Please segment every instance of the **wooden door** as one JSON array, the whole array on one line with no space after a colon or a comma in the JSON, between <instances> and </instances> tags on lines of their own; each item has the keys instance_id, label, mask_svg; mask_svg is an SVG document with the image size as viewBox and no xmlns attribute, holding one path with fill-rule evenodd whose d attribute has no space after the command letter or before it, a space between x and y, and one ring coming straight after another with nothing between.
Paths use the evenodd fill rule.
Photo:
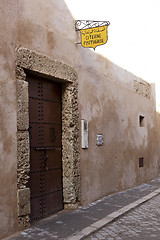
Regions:
<instances>
[{"instance_id":1,"label":"wooden door","mask_svg":"<svg viewBox=\"0 0 160 240\"><path fill-rule=\"evenodd\" d=\"M43 78L31 76L28 76L29 88L29 124L30 146L30 176L29 185L31 192L31 222L44 218L54 213L63 209L62 182L62 175L61 132L61 85L58 83L43 79Z\"/></svg>"}]
</instances>

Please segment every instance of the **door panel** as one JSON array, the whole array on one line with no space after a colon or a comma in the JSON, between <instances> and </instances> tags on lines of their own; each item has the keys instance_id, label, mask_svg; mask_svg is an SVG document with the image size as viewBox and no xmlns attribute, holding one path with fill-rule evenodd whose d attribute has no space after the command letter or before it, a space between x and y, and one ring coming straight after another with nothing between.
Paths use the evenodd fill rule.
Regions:
<instances>
[{"instance_id":1,"label":"door panel","mask_svg":"<svg viewBox=\"0 0 160 240\"><path fill-rule=\"evenodd\" d=\"M29 100L30 112L31 110L32 114L30 114L30 122L36 122L39 118L40 111L39 113L40 109L39 111L39 100L38 99L34 99L30 98Z\"/></svg>"},{"instance_id":2,"label":"door panel","mask_svg":"<svg viewBox=\"0 0 160 240\"><path fill-rule=\"evenodd\" d=\"M32 183L31 188L30 186L30 190L32 193L32 197L36 197L40 195L41 193L41 173L37 172L39 173L35 172L32 172L30 175L30 180Z\"/></svg>"},{"instance_id":3,"label":"door panel","mask_svg":"<svg viewBox=\"0 0 160 240\"><path fill-rule=\"evenodd\" d=\"M56 103L47 101L43 101L43 106L44 110L43 121L47 123L53 122L54 123L59 123L58 119L60 118L61 114L61 109L59 107L59 103ZM53 112L50 111L50 109L54 109L55 113L54 115Z\"/></svg>"},{"instance_id":4,"label":"door panel","mask_svg":"<svg viewBox=\"0 0 160 240\"><path fill-rule=\"evenodd\" d=\"M53 170L49 171L51 170L49 170L45 172L44 176L44 180L46 184L45 187L44 191L45 193L49 192L60 191L61 189L61 183L60 179L61 173L61 169L57 169Z\"/></svg>"},{"instance_id":5,"label":"door panel","mask_svg":"<svg viewBox=\"0 0 160 240\"><path fill-rule=\"evenodd\" d=\"M61 157L62 159L61 148L62 150L61 143L61 88L60 84L37 77L28 76L29 88L29 117L30 153L30 176L29 185L31 192L31 221L35 221L50 215L62 209L63 207L62 184L62 164Z\"/></svg>"},{"instance_id":6,"label":"door panel","mask_svg":"<svg viewBox=\"0 0 160 240\"><path fill-rule=\"evenodd\" d=\"M41 162L44 157L42 154L43 154L43 153L39 151L39 152L34 150L32 147L30 150L30 158L34 160L30 162L30 169L32 169L32 171L38 170L36 171L41 171L41 170L40 166L41 167L40 162L40 160Z\"/></svg>"},{"instance_id":7,"label":"door panel","mask_svg":"<svg viewBox=\"0 0 160 240\"><path fill-rule=\"evenodd\" d=\"M61 101L61 92L57 83L54 83L50 81L51 82L49 82L43 86L43 97L44 99L48 99L50 101Z\"/></svg>"},{"instance_id":8,"label":"door panel","mask_svg":"<svg viewBox=\"0 0 160 240\"><path fill-rule=\"evenodd\" d=\"M44 195L44 202L46 203L45 208L44 217L50 216L49 215L54 213L53 208L54 210L54 208L58 210L56 211L60 211L62 209L61 206L61 193L59 192L54 192L56 193L52 193L50 194ZM53 204L50 204L51 203Z\"/></svg>"},{"instance_id":9,"label":"door panel","mask_svg":"<svg viewBox=\"0 0 160 240\"><path fill-rule=\"evenodd\" d=\"M60 150L56 150L54 151L49 151L47 152L48 156L48 161L47 165L49 169L53 169L57 168L61 169L61 165L60 161L57 160L61 157L61 152ZM51 160L52 159L54 160Z\"/></svg>"},{"instance_id":10,"label":"door panel","mask_svg":"<svg viewBox=\"0 0 160 240\"><path fill-rule=\"evenodd\" d=\"M48 125L50 124L43 126L44 132L44 136L43 134L45 145L48 146L56 146L54 145L58 146L57 145L59 146L61 143L61 136L60 132L61 126L59 125L54 125L56 124Z\"/></svg>"},{"instance_id":11,"label":"door panel","mask_svg":"<svg viewBox=\"0 0 160 240\"><path fill-rule=\"evenodd\" d=\"M31 198L31 207L32 213L30 217L31 218L31 222L32 222L36 220L42 219L42 202L41 197L36 197L38 198ZM35 207L32 207L33 206Z\"/></svg>"}]
</instances>

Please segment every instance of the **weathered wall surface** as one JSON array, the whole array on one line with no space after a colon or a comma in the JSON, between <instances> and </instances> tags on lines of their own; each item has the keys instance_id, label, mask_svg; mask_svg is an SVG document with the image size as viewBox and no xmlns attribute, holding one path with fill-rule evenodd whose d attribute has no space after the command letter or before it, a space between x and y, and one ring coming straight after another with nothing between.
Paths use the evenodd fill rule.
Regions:
<instances>
[{"instance_id":1,"label":"weathered wall surface","mask_svg":"<svg viewBox=\"0 0 160 240\"><path fill-rule=\"evenodd\" d=\"M67 112L66 117L71 115L67 110L72 108L73 117L76 111L80 111L79 124L80 126L80 119L86 119L89 124L89 146L87 150L80 149L79 142L80 131L77 135L77 127L74 135L70 138L70 142L74 144L68 147L76 148L73 154L75 165L79 167L79 150L80 152L80 169L72 169L74 174L78 176L73 182L74 188L78 186L79 176L79 171L81 176L81 194L78 189L74 189L77 194L76 201L81 201L81 204L86 204L104 196L107 194L125 189L146 181L155 177L158 173L158 157L156 127L156 117L154 95L149 85L128 72L122 69L89 49L85 49L75 43L80 42L79 33L75 33L74 24L74 20L63 0L56 1L50 0L46 1L38 0L20 0L14 1L4 0L0 2L2 11L1 16L1 24L2 30L0 34L1 49L1 54L0 65L1 63L0 80L1 84L0 105L1 122L0 127L0 149L1 153L0 176L0 184L6 188L0 186L0 219L4 219L0 227L0 231L4 236L13 232L17 227L17 215L22 213L19 207L17 214L17 174L16 176L17 158L21 169L23 165L23 156L28 161L28 151L22 156L17 152L17 148L21 149L28 139L26 123L25 129L18 127L18 130L22 132L16 136L17 126L17 107L24 101L20 101L17 105L17 95L23 99L23 87L27 88L15 77L16 61L16 53L18 48L25 48L46 58L50 58L73 68L78 74L78 87L76 84L75 90L68 88L68 92L64 92L64 105ZM27 208L29 213L29 206L28 201L29 189L23 195L27 177L18 182L18 201L27 195ZM103 134L104 140L103 146L96 146L96 137L98 133ZM25 110L23 115L23 107L26 111L27 106L25 101L20 107L22 111L18 113L18 119L22 117L21 122L25 119ZM69 118L68 122L67 131L74 132L74 119ZM144 116L144 127L139 127L139 115ZM69 180L70 166L66 165L65 173ZM139 169L139 158L144 158L144 166ZM67 107L67 96L71 96L73 100L68 100L70 108ZM66 202L68 205L73 202L68 198ZM77 99L74 99L74 95L78 96L78 107L77 104ZM65 181L65 189L70 188ZM18 172L18 180L20 180L21 174ZM28 165L26 170L23 169L27 176ZM31 65L27 68L34 70ZM30 65L31 60L26 59ZM26 214L25 207L23 214ZM61 76L59 72L57 76Z\"/></svg>"},{"instance_id":2,"label":"weathered wall surface","mask_svg":"<svg viewBox=\"0 0 160 240\"><path fill-rule=\"evenodd\" d=\"M18 7L17 5L17 1L7 0L2 0L0 3L0 64L0 223L0 239L5 236L15 232L17 229L17 169L16 171L17 163L17 138L16 133L17 129L16 108L16 89L15 66L15 58L14 49L16 38L16 27L17 11Z\"/></svg>"},{"instance_id":3,"label":"weathered wall surface","mask_svg":"<svg viewBox=\"0 0 160 240\"><path fill-rule=\"evenodd\" d=\"M79 41L79 34L74 32L74 21L63 1L55 2L48 1L47 5L43 5L43 12L41 8L43 3L34 2L31 10L29 1L23 1L21 16L19 23L19 44L30 49L31 45L34 50L39 51L55 59L75 67L78 73L80 118L88 120L89 124L89 148L86 150L81 150L81 203L85 204L113 192L125 189L146 181L153 178L158 175L157 154L155 105L150 86L133 75L98 55L87 49L84 49L79 45L74 44ZM104 137L104 143L102 147L96 147L96 135L101 132ZM145 123L144 127L139 127L139 115L145 116ZM144 167L139 169L139 158L144 158ZM44 17L44 12L47 12L47 17ZM25 34L22 33L24 29L25 27ZM55 11L51 11L52 7ZM64 20L61 16L65 16Z\"/></svg>"},{"instance_id":4,"label":"weathered wall surface","mask_svg":"<svg viewBox=\"0 0 160 240\"><path fill-rule=\"evenodd\" d=\"M137 83L139 91L135 94L136 89L134 85L135 76L130 83L132 89L126 88L105 77L96 74L92 72L86 72L81 73L81 80L79 83L79 92L82 118L88 120L89 124L89 145L88 149L81 150L81 200L83 204L94 201L94 200L107 194L126 189L147 181L158 175L158 169L157 160L158 156L157 152L156 121L156 114L154 100L148 99L149 95L151 97L151 88L146 82L145 86ZM96 140L97 134L103 134L104 142L102 146L96 146ZM139 158L143 158L144 162L144 166L139 169ZM140 126L139 116L144 116L144 122L143 126ZM88 81L85 81L85 77L86 73ZM84 89L87 89L87 95L86 93Z\"/></svg>"}]
</instances>

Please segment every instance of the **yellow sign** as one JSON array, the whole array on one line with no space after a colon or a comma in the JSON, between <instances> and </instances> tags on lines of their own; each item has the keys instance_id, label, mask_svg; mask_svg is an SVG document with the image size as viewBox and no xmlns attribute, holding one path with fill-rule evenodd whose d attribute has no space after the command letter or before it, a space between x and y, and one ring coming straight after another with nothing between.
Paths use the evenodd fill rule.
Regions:
<instances>
[{"instance_id":1,"label":"yellow sign","mask_svg":"<svg viewBox=\"0 0 160 240\"><path fill-rule=\"evenodd\" d=\"M83 47L88 48L93 48L95 50L96 47L104 44L107 42L107 37L108 39L107 32L107 27L108 27L106 24L105 26L95 27L86 29L82 29L80 30L81 34L81 43Z\"/></svg>"}]
</instances>

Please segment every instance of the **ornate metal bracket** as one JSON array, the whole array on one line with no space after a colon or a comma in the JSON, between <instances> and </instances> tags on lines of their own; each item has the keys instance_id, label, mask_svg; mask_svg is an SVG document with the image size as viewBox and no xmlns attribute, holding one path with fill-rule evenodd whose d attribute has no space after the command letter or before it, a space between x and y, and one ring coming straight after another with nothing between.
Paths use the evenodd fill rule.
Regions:
<instances>
[{"instance_id":1,"label":"ornate metal bracket","mask_svg":"<svg viewBox=\"0 0 160 240\"><path fill-rule=\"evenodd\" d=\"M94 27L109 26L110 24L110 22L108 21L100 21L84 20L76 20L75 23L75 31L79 31L83 29L94 28Z\"/></svg>"}]
</instances>

